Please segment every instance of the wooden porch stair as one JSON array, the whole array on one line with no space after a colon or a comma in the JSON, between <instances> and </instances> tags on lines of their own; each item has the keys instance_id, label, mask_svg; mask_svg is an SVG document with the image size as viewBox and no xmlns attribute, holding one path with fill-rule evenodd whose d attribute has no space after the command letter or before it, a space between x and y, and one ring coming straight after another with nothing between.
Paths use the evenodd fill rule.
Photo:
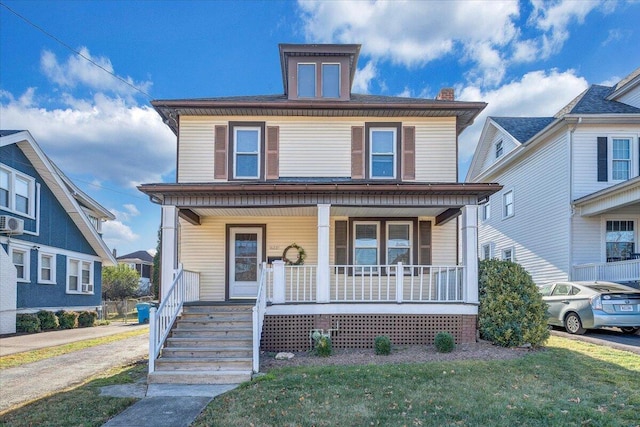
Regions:
<instances>
[{"instance_id":1,"label":"wooden porch stair","mask_svg":"<svg viewBox=\"0 0 640 427\"><path fill-rule=\"evenodd\" d=\"M238 383L250 380L252 373L252 305L232 303L205 303L185 303L181 317L175 324L155 365L155 371L148 376L148 383L197 384L227 384Z\"/></svg>"}]
</instances>

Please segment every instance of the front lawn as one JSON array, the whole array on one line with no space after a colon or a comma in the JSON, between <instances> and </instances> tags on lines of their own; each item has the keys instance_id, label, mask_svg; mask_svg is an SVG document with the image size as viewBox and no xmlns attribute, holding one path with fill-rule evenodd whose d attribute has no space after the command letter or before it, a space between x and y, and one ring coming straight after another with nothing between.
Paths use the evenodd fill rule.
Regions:
<instances>
[{"instance_id":1,"label":"front lawn","mask_svg":"<svg viewBox=\"0 0 640 427\"><path fill-rule=\"evenodd\" d=\"M517 359L505 361L464 361L415 364L286 368L273 371L259 381L249 383L214 400L195 422L194 426L352 426L378 425L385 426L423 425L452 426L514 426L518 425L537 426L637 426L640 420L640 356L634 354L551 336L545 350L537 351Z\"/></svg>"}]
</instances>

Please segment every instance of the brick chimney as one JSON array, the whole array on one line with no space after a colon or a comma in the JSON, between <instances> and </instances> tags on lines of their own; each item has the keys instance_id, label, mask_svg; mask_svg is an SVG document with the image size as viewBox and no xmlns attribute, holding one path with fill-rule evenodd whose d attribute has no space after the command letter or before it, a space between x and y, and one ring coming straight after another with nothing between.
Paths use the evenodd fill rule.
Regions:
<instances>
[{"instance_id":1,"label":"brick chimney","mask_svg":"<svg viewBox=\"0 0 640 427\"><path fill-rule=\"evenodd\" d=\"M436 100L450 101L454 101L454 89L452 88L442 88L436 97Z\"/></svg>"}]
</instances>

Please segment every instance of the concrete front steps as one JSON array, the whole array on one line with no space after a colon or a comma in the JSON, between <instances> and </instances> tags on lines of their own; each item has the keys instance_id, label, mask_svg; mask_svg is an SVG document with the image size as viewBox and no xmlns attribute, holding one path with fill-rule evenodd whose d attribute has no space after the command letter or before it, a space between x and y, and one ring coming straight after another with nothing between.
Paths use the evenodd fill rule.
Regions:
<instances>
[{"instance_id":1,"label":"concrete front steps","mask_svg":"<svg viewBox=\"0 0 640 427\"><path fill-rule=\"evenodd\" d=\"M252 341L253 337L252 326L252 305L235 303L198 303L186 303L181 317L175 324L155 365L155 372L148 375L148 383L195 384L233 384L250 380L252 373Z\"/></svg>"}]
</instances>

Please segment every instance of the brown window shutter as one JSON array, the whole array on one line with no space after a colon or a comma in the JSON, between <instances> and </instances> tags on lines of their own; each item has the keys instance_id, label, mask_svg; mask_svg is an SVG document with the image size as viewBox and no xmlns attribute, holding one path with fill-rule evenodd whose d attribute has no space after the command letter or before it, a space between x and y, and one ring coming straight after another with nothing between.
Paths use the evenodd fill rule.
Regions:
<instances>
[{"instance_id":1,"label":"brown window shutter","mask_svg":"<svg viewBox=\"0 0 640 427\"><path fill-rule=\"evenodd\" d=\"M431 265L432 259L432 225L431 221L419 221L419 259L420 265Z\"/></svg>"},{"instance_id":2,"label":"brown window shutter","mask_svg":"<svg viewBox=\"0 0 640 427\"><path fill-rule=\"evenodd\" d=\"M266 155L266 179L279 179L279 126L271 126L267 128Z\"/></svg>"},{"instance_id":3,"label":"brown window shutter","mask_svg":"<svg viewBox=\"0 0 640 427\"><path fill-rule=\"evenodd\" d=\"M364 156L365 152L364 141L364 127L358 126L353 126L351 132L351 179L365 179L365 161Z\"/></svg>"},{"instance_id":4,"label":"brown window shutter","mask_svg":"<svg viewBox=\"0 0 640 427\"><path fill-rule=\"evenodd\" d=\"M335 221L335 226L334 247L335 251L334 256L334 261L335 265L348 265L348 221L340 221Z\"/></svg>"},{"instance_id":5,"label":"brown window shutter","mask_svg":"<svg viewBox=\"0 0 640 427\"><path fill-rule=\"evenodd\" d=\"M227 172L228 158L227 125L220 125L215 127L214 156L214 179L227 179L228 175Z\"/></svg>"},{"instance_id":6,"label":"brown window shutter","mask_svg":"<svg viewBox=\"0 0 640 427\"><path fill-rule=\"evenodd\" d=\"M415 180L415 126L407 126L403 127L402 150L402 180Z\"/></svg>"}]
</instances>

